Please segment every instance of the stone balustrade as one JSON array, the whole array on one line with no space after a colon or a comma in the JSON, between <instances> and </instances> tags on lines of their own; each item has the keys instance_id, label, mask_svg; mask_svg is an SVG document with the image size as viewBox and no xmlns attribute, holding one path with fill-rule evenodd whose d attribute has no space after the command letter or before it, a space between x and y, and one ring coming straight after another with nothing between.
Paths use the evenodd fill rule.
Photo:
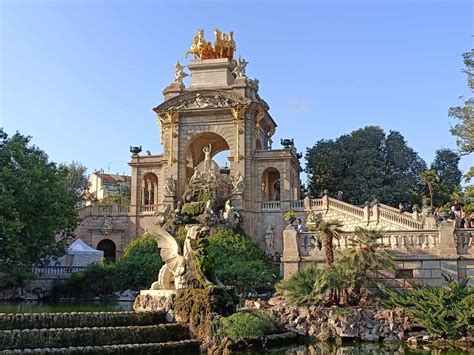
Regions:
<instances>
[{"instance_id":1,"label":"stone balustrade","mask_svg":"<svg viewBox=\"0 0 474 355\"><path fill-rule=\"evenodd\" d=\"M261 203L261 207L262 211L278 211L282 208L281 207L280 201L262 201Z\"/></svg>"},{"instance_id":2,"label":"stone balustrade","mask_svg":"<svg viewBox=\"0 0 474 355\"><path fill-rule=\"evenodd\" d=\"M156 211L158 206L156 205L143 205L141 206L140 206L139 210L141 213L145 213L152 214Z\"/></svg>"},{"instance_id":3,"label":"stone balustrade","mask_svg":"<svg viewBox=\"0 0 474 355\"><path fill-rule=\"evenodd\" d=\"M125 216L129 214L129 205L122 205L114 204L110 205L96 204L91 205L83 207L77 209L78 214L81 219L88 216L110 216L112 215L116 216L120 215Z\"/></svg>"},{"instance_id":4,"label":"stone balustrade","mask_svg":"<svg viewBox=\"0 0 474 355\"><path fill-rule=\"evenodd\" d=\"M83 271L87 268L86 267L78 266L45 266L43 267L34 267L32 268L32 272L37 275L68 275L74 272Z\"/></svg>"}]
</instances>

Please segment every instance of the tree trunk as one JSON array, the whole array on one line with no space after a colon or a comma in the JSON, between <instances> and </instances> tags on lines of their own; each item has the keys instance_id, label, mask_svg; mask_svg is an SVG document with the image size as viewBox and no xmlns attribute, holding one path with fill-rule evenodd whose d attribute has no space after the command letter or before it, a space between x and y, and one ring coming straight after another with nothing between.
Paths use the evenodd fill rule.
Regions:
<instances>
[{"instance_id":1,"label":"tree trunk","mask_svg":"<svg viewBox=\"0 0 474 355\"><path fill-rule=\"evenodd\" d=\"M431 184L428 184L428 187L430 195L430 205L432 209L433 207L433 188Z\"/></svg>"},{"instance_id":2,"label":"tree trunk","mask_svg":"<svg viewBox=\"0 0 474 355\"><path fill-rule=\"evenodd\" d=\"M326 261L328 265L332 265L334 262L333 240L333 236L332 233L328 233L323 240L323 244L325 255Z\"/></svg>"}]
</instances>

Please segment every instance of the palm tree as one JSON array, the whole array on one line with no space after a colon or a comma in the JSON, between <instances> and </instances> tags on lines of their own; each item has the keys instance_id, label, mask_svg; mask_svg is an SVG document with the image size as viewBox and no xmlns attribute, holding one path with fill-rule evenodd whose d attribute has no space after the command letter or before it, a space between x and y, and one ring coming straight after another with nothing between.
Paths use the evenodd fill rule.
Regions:
<instances>
[{"instance_id":1,"label":"palm tree","mask_svg":"<svg viewBox=\"0 0 474 355\"><path fill-rule=\"evenodd\" d=\"M342 229L343 225L339 220L330 220L326 222L323 221L316 225L316 230L322 237L322 245L324 249L325 257L326 261L328 265L332 265L334 262L334 254L333 239L338 238L340 233L344 231Z\"/></svg>"},{"instance_id":2,"label":"palm tree","mask_svg":"<svg viewBox=\"0 0 474 355\"><path fill-rule=\"evenodd\" d=\"M351 293L346 292L347 302L350 304L358 304L361 295L360 292L363 285L371 276L368 272L375 272L379 270L392 270L395 268L392 257L388 252L383 249L383 244L379 242L383 236L383 230L372 230L360 227L354 229L355 238L349 238L355 247L346 250L341 259L341 266L345 269L350 269L352 273L352 280L353 284Z\"/></svg>"},{"instance_id":3,"label":"palm tree","mask_svg":"<svg viewBox=\"0 0 474 355\"><path fill-rule=\"evenodd\" d=\"M424 185L426 185L429 191L430 197L430 206L433 207L434 186L435 187L440 181L440 179L435 170L431 169L430 169L423 171L420 175L422 181Z\"/></svg>"}]
</instances>

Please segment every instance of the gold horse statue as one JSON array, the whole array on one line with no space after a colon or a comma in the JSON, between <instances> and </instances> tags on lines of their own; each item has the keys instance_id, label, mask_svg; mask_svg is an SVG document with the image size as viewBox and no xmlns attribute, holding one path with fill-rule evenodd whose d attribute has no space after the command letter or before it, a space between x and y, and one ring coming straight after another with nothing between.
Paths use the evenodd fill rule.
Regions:
<instances>
[{"instance_id":1,"label":"gold horse statue","mask_svg":"<svg viewBox=\"0 0 474 355\"><path fill-rule=\"evenodd\" d=\"M199 29L198 34L193 37L193 43L188 52L186 52L186 59L190 53L191 54L194 55L194 59L204 59L227 58L232 61L233 55L236 49L236 45L233 36L233 31L231 31L227 34L218 29L214 29L214 46L212 46L211 42L206 42L204 34L204 29Z\"/></svg>"}]
</instances>

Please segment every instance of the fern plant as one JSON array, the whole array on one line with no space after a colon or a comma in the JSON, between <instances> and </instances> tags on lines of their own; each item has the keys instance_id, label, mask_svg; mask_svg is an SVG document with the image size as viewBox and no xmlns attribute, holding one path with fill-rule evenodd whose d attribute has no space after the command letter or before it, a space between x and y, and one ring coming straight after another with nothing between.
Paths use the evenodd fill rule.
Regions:
<instances>
[{"instance_id":1,"label":"fern plant","mask_svg":"<svg viewBox=\"0 0 474 355\"><path fill-rule=\"evenodd\" d=\"M387 295L387 300L384 302L385 306L392 307L398 306L404 308L408 316L427 328L432 333L439 334L443 336L453 337L465 335L474 331L474 287L469 287L467 278L462 280L458 283L449 277L444 276L448 284L447 287L432 287L419 284L414 285L413 290L397 291L383 288L383 292Z\"/></svg>"}]
</instances>

